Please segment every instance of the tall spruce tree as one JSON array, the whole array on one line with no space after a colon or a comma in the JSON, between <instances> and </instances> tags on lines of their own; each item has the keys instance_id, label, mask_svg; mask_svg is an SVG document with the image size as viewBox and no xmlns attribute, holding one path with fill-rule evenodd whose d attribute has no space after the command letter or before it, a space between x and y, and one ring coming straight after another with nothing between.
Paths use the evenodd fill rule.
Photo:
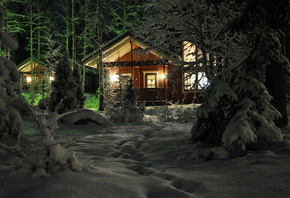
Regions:
<instances>
[{"instance_id":1,"label":"tall spruce tree","mask_svg":"<svg viewBox=\"0 0 290 198\"><path fill-rule=\"evenodd\" d=\"M71 67L71 63L70 61L68 51L63 58L57 65L56 70L55 79L52 83L53 90L52 90L50 102L50 111L53 112L58 112L59 114L75 109L82 108L83 106L84 99L82 89L81 90L82 85L80 82L81 77L79 72L75 70L75 74Z\"/></svg>"},{"instance_id":2,"label":"tall spruce tree","mask_svg":"<svg viewBox=\"0 0 290 198\"><path fill-rule=\"evenodd\" d=\"M96 12L97 16L97 21L99 26L98 26L96 30L97 32L97 48L98 64L97 62L99 73L99 88L100 92L98 100L99 100L99 110L102 111L104 110L104 98L103 94L104 90L104 76L105 78L103 65L102 58L102 53L101 51L103 43L104 24L104 20L102 12L103 8L102 6L103 0L97 0Z\"/></svg>"},{"instance_id":3,"label":"tall spruce tree","mask_svg":"<svg viewBox=\"0 0 290 198\"><path fill-rule=\"evenodd\" d=\"M287 70L289 71L290 67L286 52L286 35L289 30L290 18L290 5L288 0L275 1L265 0L255 0L253 1L245 1L244 11L240 15L238 18L230 22L228 26L228 30L242 34L247 36L249 45L251 49L249 55L241 65L242 65L249 74L257 78L264 83L273 99L271 101L274 107L281 113L281 117L275 120L276 125L279 126L287 125L288 121L287 109L286 90L287 85L286 80Z\"/></svg>"},{"instance_id":4,"label":"tall spruce tree","mask_svg":"<svg viewBox=\"0 0 290 198\"><path fill-rule=\"evenodd\" d=\"M23 129L21 117L19 113L12 107L8 104L18 95L20 91L19 74L17 71L16 64L12 61L3 57L0 57L0 139L6 136L19 137L22 133L22 129ZM1 41L7 46L9 50L14 50L18 47L18 43L7 33L3 31L4 25L4 17L5 13L3 8L0 8L0 17Z\"/></svg>"}]
</instances>

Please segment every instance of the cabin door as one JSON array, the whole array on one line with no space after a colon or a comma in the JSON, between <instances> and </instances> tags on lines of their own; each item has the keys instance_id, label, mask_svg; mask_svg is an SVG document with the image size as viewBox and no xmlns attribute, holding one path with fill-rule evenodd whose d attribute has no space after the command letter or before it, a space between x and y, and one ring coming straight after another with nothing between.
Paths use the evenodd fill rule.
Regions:
<instances>
[{"instance_id":1,"label":"cabin door","mask_svg":"<svg viewBox=\"0 0 290 198\"><path fill-rule=\"evenodd\" d=\"M155 73L146 73L145 76L145 88L155 88L157 87L157 83L156 78L157 80L157 74Z\"/></svg>"}]
</instances>

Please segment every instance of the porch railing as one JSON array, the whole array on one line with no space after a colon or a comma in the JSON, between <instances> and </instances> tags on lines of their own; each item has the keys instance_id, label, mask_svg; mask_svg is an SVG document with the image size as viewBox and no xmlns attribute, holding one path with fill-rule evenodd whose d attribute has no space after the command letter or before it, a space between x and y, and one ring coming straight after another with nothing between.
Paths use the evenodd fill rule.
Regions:
<instances>
[{"instance_id":1,"label":"porch railing","mask_svg":"<svg viewBox=\"0 0 290 198\"><path fill-rule=\"evenodd\" d=\"M163 88L140 88L137 90L138 100L139 101L159 101L166 100L165 93L165 89Z\"/></svg>"}]
</instances>

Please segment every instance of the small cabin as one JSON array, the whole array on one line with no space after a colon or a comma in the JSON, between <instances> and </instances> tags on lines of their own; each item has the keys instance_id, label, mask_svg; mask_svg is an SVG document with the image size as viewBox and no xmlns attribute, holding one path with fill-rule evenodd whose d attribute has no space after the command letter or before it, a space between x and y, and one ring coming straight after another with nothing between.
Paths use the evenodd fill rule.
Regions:
<instances>
[{"instance_id":1,"label":"small cabin","mask_svg":"<svg viewBox=\"0 0 290 198\"><path fill-rule=\"evenodd\" d=\"M23 92L28 92L29 88L32 83L34 83L35 87L35 89L39 88L39 86L43 86L46 79L51 84L54 79L55 73L53 69L49 69L46 64L43 63L34 59L31 62L30 59L26 59L26 60L19 64L18 67L18 71L20 74L20 80L22 87ZM85 83L84 88L85 92L88 93L95 93L98 87L98 77L94 68L90 67L86 67Z\"/></svg>"},{"instance_id":2,"label":"small cabin","mask_svg":"<svg viewBox=\"0 0 290 198\"><path fill-rule=\"evenodd\" d=\"M54 72L48 70L47 66L43 63L35 60L36 59L30 60L32 59L27 59L18 65L18 70L20 74L20 81L22 85L22 88L24 92L28 91L29 87L33 82L36 87L43 85L44 81L47 80L50 82L54 80ZM47 78L49 79L44 79Z\"/></svg>"},{"instance_id":3,"label":"small cabin","mask_svg":"<svg viewBox=\"0 0 290 198\"><path fill-rule=\"evenodd\" d=\"M187 66L182 64L177 64L181 60L174 60L167 54L161 51L150 49L150 45L130 32L125 32L125 33L112 40L102 48L102 61L104 72L109 80L110 86L117 89L121 81L124 86L132 80L134 84L137 88L138 100L140 102L152 103L177 102L177 101L185 103L200 102L203 100L203 94L204 88L208 83L205 73L199 68L194 74L190 73L190 77L183 68ZM83 64L90 67L98 68L98 58L100 55L93 53L85 60ZM192 54L193 47L188 51L188 55L183 52L183 56L188 60L189 57L194 58Z\"/></svg>"}]
</instances>

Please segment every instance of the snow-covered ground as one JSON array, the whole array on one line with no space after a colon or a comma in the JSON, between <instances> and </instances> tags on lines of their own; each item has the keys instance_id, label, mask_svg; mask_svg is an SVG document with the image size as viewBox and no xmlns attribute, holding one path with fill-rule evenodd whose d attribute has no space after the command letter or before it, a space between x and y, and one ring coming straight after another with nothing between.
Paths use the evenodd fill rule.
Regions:
<instances>
[{"instance_id":1,"label":"snow-covered ground","mask_svg":"<svg viewBox=\"0 0 290 198\"><path fill-rule=\"evenodd\" d=\"M185 198L189 197L232 198L246 198L268 197L283 198L290 197L290 130L283 130L285 135L283 142L271 144L263 150L250 153L243 157L233 159L204 161L198 160L191 160L191 155L196 148L190 139L190 130L193 123L181 124L174 122L158 122L155 116L147 116L145 122L140 124L133 124L109 126L102 126L92 123L81 125L63 124L54 137L65 137L78 135L77 142L69 147L77 152L80 162L85 163L92 161L95 168L93 169L76 172L69 170L56 173L49 178L39 178L31 179L31 171L8 171L15 167L6 163L13 160L14 156L10 154L7 156L8 152L0 148L0 198L7 198ZM30 140L40 137L34 135L38 133L31 117L24 117L25 125L25 132Z\"/></svg>"}]
</instances>

